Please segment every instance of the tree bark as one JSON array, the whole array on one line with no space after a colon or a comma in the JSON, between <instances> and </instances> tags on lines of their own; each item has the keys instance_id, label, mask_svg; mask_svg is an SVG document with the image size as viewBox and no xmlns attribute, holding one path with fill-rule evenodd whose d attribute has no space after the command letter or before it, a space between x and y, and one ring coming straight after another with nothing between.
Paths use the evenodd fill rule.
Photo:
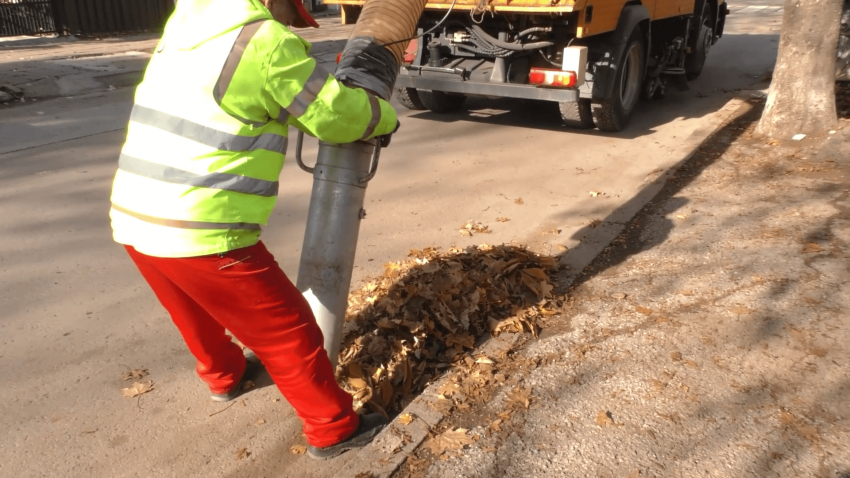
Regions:
<instances>
[{"instance_id":1,"label":"tree bark","mask_svg":"<svg viewBox=\"0 0 850 478\"><path fill-rule=\"evenodd\" d=\"M788 138L798 133L813 134L825 131L836 126L837 122L834 87L835 83L835 64L842 0L785 0L783 22L777 61L774 71L764 112L756 129L756 134L774 138Z\"/></svg>"}]
</instances>

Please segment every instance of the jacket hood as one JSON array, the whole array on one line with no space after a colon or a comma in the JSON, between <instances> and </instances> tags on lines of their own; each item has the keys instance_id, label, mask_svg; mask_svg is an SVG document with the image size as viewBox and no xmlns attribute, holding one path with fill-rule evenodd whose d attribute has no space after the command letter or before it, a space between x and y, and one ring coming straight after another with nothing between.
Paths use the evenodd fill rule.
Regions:
<instances>
[{"instance_id":1,"label":"jacket hood","mask_svg":"<svg viewBox=\"0 0 850 478\"><path fill-rule=\"evenodd\" d=\"M179 0L175 12L167 23L164 35L170 45L182 50L190 50L209 40L231 31L253 21L265 19L271 20L272 16L267 8L257 0Z\"/></svg>"}]
</instances>

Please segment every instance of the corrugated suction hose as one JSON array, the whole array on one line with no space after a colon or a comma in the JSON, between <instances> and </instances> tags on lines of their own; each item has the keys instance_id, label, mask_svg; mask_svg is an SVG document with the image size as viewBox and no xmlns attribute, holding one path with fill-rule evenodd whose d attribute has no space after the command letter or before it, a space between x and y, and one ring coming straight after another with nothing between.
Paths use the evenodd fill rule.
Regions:
<instances>
[{"instance_id":1,"label":"corrugated suction hose","mask_svg":"<svg viewBox=\"0 0 850 478\"><path fill-rule=\"evenodd\" d=\"M349 86L361 87L371 91L385 100L389 100L409 40L414 36L417 23L428 0L367 0L356 24L353 32L342 54L335 76Z\"/></svg>"}]
</instances>

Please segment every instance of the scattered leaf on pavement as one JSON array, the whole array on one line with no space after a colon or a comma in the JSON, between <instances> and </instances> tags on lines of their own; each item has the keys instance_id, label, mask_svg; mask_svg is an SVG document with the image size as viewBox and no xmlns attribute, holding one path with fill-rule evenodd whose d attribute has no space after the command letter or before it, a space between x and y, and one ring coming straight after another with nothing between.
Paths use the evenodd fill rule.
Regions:
<instances>
[{"instance_id":1,"label":"scattered leaf on pavement","mask_svg":"<svg viewBox=\"0 0 850 478\"><path fill-rule=\"evenodd\" d=\"M614 421L611 416L610 412L602 410L597 413L596 418L596 423L601 427L612 426L616 425Z\"/></svg>"},{"instance_id":2,"label":"scattered leaf on pavement","mask_svg":"<svg viewBox=\"0 0 850 478\"><path fill-rule=\"evenodd\" d=\"M640 306L636 306L635 309L638 312L644 315L650 315L652 314L652 310L651 309Z\"/></svg>"},{"instance_id":3,"label":"scattered leaf on pavement","mask_svg":"<svg viewBox=\"0 0 850 478\"><path fill-rule=\"evenodd\" d=\"M502 223L510 221L510 219L506 217L497 217L496 220L498 222L502 222Z\"/></svg>"},{"instance_id":4,"label":"scattered leaf on pavement","mask_svg":"<svg viewBox=\"0 0 850 478\"><path fill-rule=\"evenodd\" d=\"M139 379L143 378L149 374L147 369L133 369L129 371L122 373L122 380L127 381L133 379Z\"/></svg>"},{"instance_id":5,"label":"scattered leaf on pavement","mask_svg":"<svg viewBox=\"0 0 850 478\"><path fill-rule=\"evenodd\" d=\"M807 243L804 248L803 253L813 253L822 252L823 250L818 244L814 243Z\"/></svg>"},{"instance_id":6,"label":"scattered leaf on pavement","mask_svg":"<svg viewBox=\"0 0 850 478\"><path fill-rule=\"evenodd\" d=\"M472 236L475 234L488 234L492 232L489 227L481 223L471 220L461 227L460 231L462 235Z\"/></svg>"},{"instance_id":7,"label":"scattered leaf on pavement","mask_svg":"<svg viewBox=\"0 0 850 478\"><path fill-rule=\"evenodd\" d=\"M259 419L256 421L256 425L262 425L266 423L267 422L263 419Z\"/></svg>"},{"instance_id":8,"label":"scattered leaf on pavement","mask_svg":"<svg viewBox=\"0 0 850 478\"><path fill-rule=\"evenodd\" d=\"M239 459L243 459L248 457L252 454L251 453L247 448L243 447L236 450L236 458Z\"/></svg>"},{"instance_id":9,"label":"scattered leaf on pavement","mask_svg":"<svg viewBox=\"0 0 850 478\"><path fill-rule=\"evenodd\" d=\"M462 449L466 446L472 444L474 441L473 437L469 436L467 429L459 428L455 430L449 430L433 438L426 443L425 447L429 449L433 455L438 456L442 455L446 450L458 450Z\"/></svg>"},{"instance_id":10,"label":"scattered leaf on pavement","mask_svg":"<svg viewBox=\"0 0 850 478\"><path fill-rule=\"evenodd\" d=\"M148 392L154 389L154 386L152 381L142 383L138 382L134 382L131 387L121 389L123 396L132 398Z\"/></svg>"},{"instance_id":11,"label":"scattered leaf on pavement","mask_svg":"<svg viewBox=\"0 0 850 478\"><path fill-rule=\"evenodd\" d=\"M526 388L517 387L508 393L506 403L509 408L522 408L526 409L530 406L531 388Z\"/></svg>"},{"instance_id":12,"label":"scattered leaf on pavement","mask_svg":"<svg viewBox=\"0 0 850 478\"><path fill-rule=\"evenodd\" d=\"M414 420L414 416L408 413L406 413L401 415L398 419L400 423L404 425L408 425Z\"/></svg>"},{"instance_id":13,"label":"scattered leaf on pavement","mask_svg":"<svg viewBox=\"0 0 850 478\"><path fill-rule=\"evenodd\" d=\"M293 445L290 449L291 454L299 455L304 454L306 451L306 447L302 445Z\"/></svg>"},{"instance_id":14,"label":"scattered leaf on pavement","mask_svg":"<svg viewBox=\"0 0 850 478\"><path fill-rule=\"evenodd\" d=\"M518 205L523 205L524 203L523 199L522 198L518 198L513 202Z\"/></svg>"}]
</instances>

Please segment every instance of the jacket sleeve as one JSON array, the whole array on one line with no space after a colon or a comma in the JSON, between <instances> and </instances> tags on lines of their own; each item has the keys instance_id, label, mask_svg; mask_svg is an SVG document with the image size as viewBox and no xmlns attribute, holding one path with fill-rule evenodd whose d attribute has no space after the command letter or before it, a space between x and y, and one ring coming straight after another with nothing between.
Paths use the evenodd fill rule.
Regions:
<instances>
[{"instance_id":1,"label":"jacket sleeve","mask_svg":"<svg viewBox=\"0 0 850 478\"><path fill-rule=\"evenodd\" d=\"M309 57L304 43L295 35L287 32L282 37L276 49L270 53L264 92L266 97L266 107L271 117L283 123L288 122L323 141L334 143L346 143L391 133L395 129L397 121L396 112L390 104L361 89L346 87L321 68L313 58Z\"/></svg>"}]
</instances>

